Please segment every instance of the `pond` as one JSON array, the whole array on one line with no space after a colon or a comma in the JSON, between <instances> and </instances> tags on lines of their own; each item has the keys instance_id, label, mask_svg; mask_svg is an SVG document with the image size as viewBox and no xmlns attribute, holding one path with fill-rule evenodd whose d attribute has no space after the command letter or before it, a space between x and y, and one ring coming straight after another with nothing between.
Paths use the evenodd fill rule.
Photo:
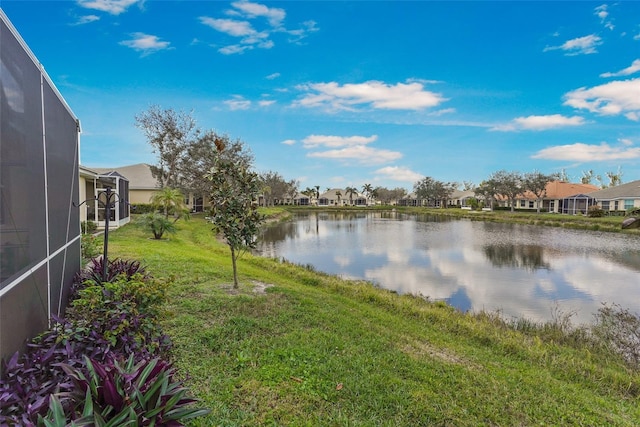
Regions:
<instances>
[{"instance_id":1,"label":"pond","mask_svg":"<svg viewBox=\"0 0 640 427\"><path fill-rule=\"evenodd\" d=\"M503 316L540 321L553 320L559 313L572 314L573 323L590 323L602 303L617 303L635 313L640 312L640 237L623 234L465 220L436 216L412 215L393 212L372 212L350 213L315 212L295 215L293 220L266 228L260 235L257 252L264 256L282 258L294 263L313 266L317 270L351 279L364 279L380 287L398 292L425 296L432 300L442 300L463 311L500 311Z\"/></svg>"}]
</instances>

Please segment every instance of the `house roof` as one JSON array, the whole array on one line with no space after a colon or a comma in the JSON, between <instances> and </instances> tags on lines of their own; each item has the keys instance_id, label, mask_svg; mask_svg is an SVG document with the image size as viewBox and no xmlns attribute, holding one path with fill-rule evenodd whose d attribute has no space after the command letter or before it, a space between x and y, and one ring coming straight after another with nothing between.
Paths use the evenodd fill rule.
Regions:
<instances>
[{"instance_id":1,"label":"house roof","mask_svg":"<svg viewBox=\"0 0 640 427\"><path fill-rule=\"evenodd\" d=\"M599 200L611 200L615 199L636 198L640 198L640 180L636 180L628 183L622 184L597 191L589 195Z\"/></svg>"},{"instance_id":2,"label":"house roof","mask_svg":"<svg viewBox=\"0 0 640 427\"><path fill-rule=\"evenodd\" d=\"M546 192L545 199L561 199L580 194L587 194L592 193L598 190L597 186L589 184L573 183L562 181L550 181L546 186ZM532 192L526 192L522 198L529 199L538 199Z\"/></svg>"},{"instance_id":3,"label":"house roof","mask_svg":"<svg viewBox=\"0 0 640 427\"><path fill-rule=\"evenodd\" d=\"M99 174L98 172L92 169L86 167L82 165L79 165L79 175L82 176L94 178Z\"/></svg>"},{"instance_id":4,"label":"house roof","mask_svg":"<svg viewBox=\"0 0 640 427\"><path fill-rule=\"evenodd\" d=\"M336 188L334 189L330 189L320 195L319 199L325 198L331 200L337 200L338 198L336 193L339 191L341 194L340 199L343 200L347 199L348 201L348 197L345 190L340 188Z\"/></svg>"},{"instance_id":5,"label":"house roof","mask_svg":"<svg viewBox=\"0 0 640 427\"><path fill-rule=\"evenodd\" d=\"M105 174L112 172L116 172L129 180L129 186L130 190L154 190L159 188L158 182L151 172L150 165L143 163L113 168L94 168L98 173Z\"/></svg>"}]
</instances>

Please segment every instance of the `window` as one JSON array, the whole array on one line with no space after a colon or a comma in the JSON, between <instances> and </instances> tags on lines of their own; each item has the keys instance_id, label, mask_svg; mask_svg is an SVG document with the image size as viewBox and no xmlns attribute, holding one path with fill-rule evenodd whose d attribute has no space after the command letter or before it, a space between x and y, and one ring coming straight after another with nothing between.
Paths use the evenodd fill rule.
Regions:
<instances>
[{"instance_id":1,"label":"window","mask_svg":"<svg viewBox=\"0 0 640 427\"><path fill-rule=\"evenodd\" d=\"M525 200L520 200L520 207L525 207Z\"/></svg>"},{"instance_id":2,"label":"window","mask_svg":"<svg viewBox=\"0 0 640 427\"><path fill-rule=\"evenodd\" d=\"M614 210L616 210L617 211L619 207L619 201L616 200L614 203Z\"/></svg>"},{"instance_id":3,"label":"window","mask_svg":"<svg viewBox=\"0 0 640 427\"><path fill-rule=\"evenodd\" d=\"M634 207L634 200L632 199L625 199L624 202L624 209L626 210L630 209Z\"/></svg>"},{"instance_id":4,"label":"window","mask_svg":"<svg viewBox=\"0 0 640 427\"><path fill-rule=\"evenodd\" d=\"M549 204L549 209L550 211L554 211L555 205L555 201L550 201Z\"/></svg>"},{"instance_id":5,"label":"window","mask_svg":"<svg viewBox=\"0 0 640 427\"><path fill-rule=\"evenodd\" d=\"M529 208L532 208L530 209L534 208L534 201L529 201Z\"/></svg>"},{"instance_id":6,"label":"window","mask_svg":"<svg viewBox=\"0 0 640 427\"><path fill-rule=\"evenodd\" d=\"M602 201L602 210L607 211L611 210L610 209L610 201Z\"/></svg>"}]
</instances>

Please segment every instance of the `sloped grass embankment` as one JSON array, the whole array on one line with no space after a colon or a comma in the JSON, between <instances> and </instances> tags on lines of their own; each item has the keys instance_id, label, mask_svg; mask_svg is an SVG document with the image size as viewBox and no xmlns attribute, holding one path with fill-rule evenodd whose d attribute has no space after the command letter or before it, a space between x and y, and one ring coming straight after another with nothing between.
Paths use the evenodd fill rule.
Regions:
<instances>
[{"instance_id":1,"label":"sloped grass embankment","mask_svg":"<svg viewBox=\"0 0 640 427\"><path fill-rule=\"evenodd\" d=\"M173 358L201 406L212 410L208 416L194 420L192 425L205 426L301 425L384 426L453 425L457 426L582 425L632 426L640 424L640 374L627 367L619 357L541 328L539 332L519 333L490 315L460 313L443 304L381 290L366 283L347 281L279 261L245 255L239 262L241 286L238 292L231 291L232 273L228 248L213 237L211 226L198 216L179 224L179 232L162 241L152 240L142 231L129 225L111 233L109 256L140 260L155 277L170 279L168 315L163 326L174 342ZM260 284L273 285L260 294Z\"/></svg>"}]
</instances>

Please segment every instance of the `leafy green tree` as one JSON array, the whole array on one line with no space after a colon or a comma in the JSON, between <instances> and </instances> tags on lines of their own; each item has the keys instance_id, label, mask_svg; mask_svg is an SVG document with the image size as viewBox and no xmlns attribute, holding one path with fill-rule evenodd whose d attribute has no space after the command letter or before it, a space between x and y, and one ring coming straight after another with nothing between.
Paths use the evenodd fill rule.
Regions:
<instances>
[{"instance_id":1,"label":"leafy green tree","mask_svg":"<svg viewBox=\"0 0 640 427\"><path fill-rule=\"evenodd\" d=\"M257 199L262 188L262 183L258 174L251 170L250 165L241 160L247 156L241 156L242 152L231 153L225 152L228 148L224 143L220 142L217 146L218 155L214 165L209 171L207 176L211 184L210 193L212 205L211 220L219 233L221 233L230 249L233 269L234 288L238 288L237 265L237 259L246 249L255 248L257 234L263 218L257 211Z\"/></svg>"},{"instance_id":2,"label":"leafy green tree","mask_svg":"<svg viewBox=\"0 0 640 427\"><path fill-rule=\"evenodd\" d=\"M407 191L403 188L398 187L394 189L390 190L385 187L376 187L371 194L372 198L379 200L383 204L390 204L399 200L406 196Z\"/></svg>"},{"instance_id":3,"label":"leafy green tree","mask_svg":"<svg viewBox=\"0 0 640 427\"><path fill-rule=\"evenodd\" d=\"M287 182L287 188L285 192L285 196L290 199L291 203L291 204L295 204L295 199L299 192L299 188L300 184L298 180L291 180Z\"/></svg>"},{"instance_id":4,"label":"leafy green tree","mask_svg":"<svg viewBox=\"0 0 640 427\"><path fill-rule=\"evenodd\" d=\"M234 157L239 162L249 165L253 162L253 157L250 151L245 148L241 140L232 140L226 135L219 135L215 132L210 130L200 134L200 136L190 144L181 163L180 169L182 174L183 190L189 192L205 197L208 195L210 188L210 183L206 176L215 163L218 156L217 145L225 145L225 156Z\"/></svg>"},{"instance_id":5,"label":"leafy green tree","mask_svg":"<svg viewBox=\"0 0 640 427\"><path fill-rule=\"evenodd\" d=\"M266 206L273 206L276 201L281 201L286 197L289 187L289 183L277 172L273 171L269 171L260 174L260 179L262 184L263 194Z\"/></svg>"},{"instance_id":6,"label":"leafy green tree","mask_svg":"<svg viewBox=\"0 0 640 427\"><path fill-rule=\"evenodd\" d=\"M498 195L496 184L495 182L489 179L481 182L475 189L474 192L476 196L484 200L484 204L493 210L493 203Z\"/></svg>"},{"instance_id":7,"label":"leafy green tree","mask_svg":"<svg viewBox=\"0 0 640 427\"><path fill-rule=\"evenodd\" d=\"M523 186L523 191L528 191L532 193L536 196L537 204L537 213L540 213L541 206L542 200L546 195L546 190L547 184L551 181L558 179L558 175L556 174L547 175L537 171L533 171L535 172L528 173L524 175Z\"/></svg>"},{"instance_id":8,"label":"leafy green tree","mask_svg":"<svg viewBox=\"0 0 640 427\"><path fill-rule=\"evenodd\" d=\"M523 194L525 190L524 187L524 178L521 173L513 171L509 172L501 169L500 171L493 173L490 178L494 185L497 193L507 198L512 212L515 210L515 201L519 195Z\"/></svg>"},{"instance_id":9,"label":"leafy green tree","mask_svg":"<svg viewBox=\"0 0 640 427\"><path fill-rule=\"evenodd\" d=\"M436 180L430 177L425 177L414 184L414 191L417 198L427 200L430 206L436 206L440 201L440 207L445 207L447 202L457 185L456 183L447 183Z\"/></svg>"}]
</instances>

